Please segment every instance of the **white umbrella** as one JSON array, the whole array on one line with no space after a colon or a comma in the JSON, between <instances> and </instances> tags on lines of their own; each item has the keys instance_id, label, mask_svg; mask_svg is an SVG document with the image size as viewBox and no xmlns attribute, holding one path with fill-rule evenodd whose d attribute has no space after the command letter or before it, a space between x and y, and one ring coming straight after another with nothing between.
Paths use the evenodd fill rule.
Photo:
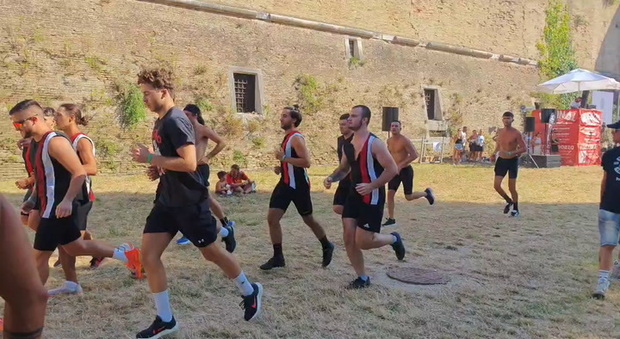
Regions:
<instances>
[{"instance_id":1,"label":"white umbrella","mask_svg":"<svg viewBox=\"0 0 620 339\"><path fill-rule=\"evenodd\" d=\"M588 90L620 90L620 83L614 79L583 69L576 69L568 73L540 84L537 87L538 91L551 94L561 94L585 91Z\"/></svg>"}]
</instances>

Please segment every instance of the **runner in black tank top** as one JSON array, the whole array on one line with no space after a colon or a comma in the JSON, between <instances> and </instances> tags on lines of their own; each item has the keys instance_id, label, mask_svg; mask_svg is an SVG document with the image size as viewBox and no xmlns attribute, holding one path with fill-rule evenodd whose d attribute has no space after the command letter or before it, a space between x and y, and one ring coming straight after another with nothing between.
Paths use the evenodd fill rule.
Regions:
<instances>
[{"instance_id":1,"label":"runner in black tank top","mask_svg":"<svg viewBox=\"0 0 620 339\"><path fill-rule=\"evenodd\" d=\"M313 232L321 244L323 253L322 267L326 267L331 263L334 246L328 239L323 228L312 215L313 209L310 191L310 184L306 169L310 166L310 156L302 134L297 129L302 120L302 116L297 106L292 107L285 107L282 111L280 121L281 127L286 133L280 148L275 155L281 164L274 169L276 174L280 174L280 180L274 189L270 198L268 216L269 230L274 253L272 258L259 267L264 270L286 266L282 248L282 229L280 221L292 201L304 222Z\"/></svg>"},{"instance_id":2,"label":"runner in black tank top","mask_svg":"<svg viewBox=\"0 0 620 339\"><path fill-rule=\"evenodd\" d=\"M34 206L36 199L36 194L33 194L34 184L35 182L33 172L34 174L34 159L37 149L37 143L31 140L33 138L24 138L22 144L22 156L27 176L24 178L19 180L15 183L18 188L27 190L22 200L23 204L27 201L32 200L31 204ZM28 208L21 211L21 220L23 225L29 226L29 219L30 212L35 213ZM35 224L32 230L36 230Z\"/></svg>"},{"instance_id":3,"label":"runner in black tank top","mask_svg":"<svg viewBox=\"0 0 620 339\"><path fill-rule=\"evenodd\" d=\"M41 219L35 237L34 246L36 259L41 281L46 283L49 273L48 261L51 255L58 246L62 246L70 256L90 255L100 257L113 257L127 264L130 270L141 269L140 251L125 243L117 249L98 241L86 241L82 239L75 217L75 199L78 195L83 184L86 173L78 157L66 137L51 130L44 120L42 107L35 101L27 100L17 104L10 112L15 127L23 131L26 137L32 136L39 144L34 166L36 182L36 193L41 203ZM77 282L71 282L76 291Z\"/></svg>"},{"instance_id":4,"label":"runner in black tank top","mask_svg":"<svg viewBox=\"0 0 620 339\"><path fill-rule=\"evenodd\" d=\"M402 260L405 255L405 248L399 234L394 232L390 235L384 235L380 234L385 198L385 185L397 172L396 165L385 144L368 130L368 126L371 116L371 110L365 106L356 106L352 109L348 122L348 126L354 133L353 139L342 147L344 155L338 168L324 180L325 187L329 189L332 183L344 179L350 172L351 184L351 189L345 203L343 213L344 241L350 261L358 277L348 285L348 288L363 288L369 286L371 280L366 274L362 251L387 245L391 245L398 259Z\"/></svg>"},{"instance_id":5,"label":"runner in black tank top","mask_svg":"<svg viewBox=\"0 0 620 339\"><path fill-rule=\"evenodd\" d=\"M333 209L335 213L341 215L344 207L345 202L351 188L350 180L349 175L339 182L338 187L334 195L333 204ZM353 137L353 133L348 127L348 121L349 114L343 114L339 120L339 125L340 131L342 135L338 137L337 142L337 151L339 164L341 162L343 155L343 148L345 144L350 142Z\"/></svg>"}]
</instances>

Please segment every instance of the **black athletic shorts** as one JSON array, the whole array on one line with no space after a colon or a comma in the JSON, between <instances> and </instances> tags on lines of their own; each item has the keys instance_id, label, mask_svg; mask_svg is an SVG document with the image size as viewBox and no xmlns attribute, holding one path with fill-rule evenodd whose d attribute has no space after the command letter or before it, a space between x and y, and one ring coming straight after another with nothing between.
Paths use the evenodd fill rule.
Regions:
<instances>
[{"instance_id":1,"label":"black athletic shorts","mask_svg":"<svg viewBox=\"0 0 620 339\"><path fill-rule=\"evenodd\" d=\"M401 182L403 183L404 193L405 195L409 195L413 193L413 185L414 171L411 165L401 169L401 171L394 178L389 181L388 186L388 190L392 190L397 191L399 187Z\"/></svg>"},{"instance_id":2,"label":"black athletic shorts","mask_svg":"<svg viewBox=\"0 0 620 339\"><path fill-rule=\"evenodd\" d=\"M364 230L376 233L380 233L384 207L384 201L376 205L367 204L363 202L362 197L356 192L350 192L345 202L343 211L342 218L351 218L355 219L358 227Z\"/></svg>"},{"instance_id":3,"label":"black athletic shorts","mask_svg":"<svg viewBox=\"0 0 620 339\"><path fill-rule=\"evenodd\" d=\"M293 202L300 216L306 216L311 215L313 211L313 207L310 192L310 188L307 186L294 189L284 182L280 181L273 190L269 204L269 208L274 208L286 211L291 202Z\"/></svg>"},{"instance_id":4,"label":"black athletic shorts","mask_svg":"<svg viewBox=\"0 0 620 339\"><path fill-rule=\"evenodd\" d=\"M516 179L518 172L518 164L519 158L517 157L510 159L505 159L498 156L495 166L495 176L505 177L508 172L510 179Z\"/></svg>"},{"instance_id":5,"label":"black athletic shorts","mask_svg":"<svg viewBox=\"0 0 620 339\"><path fill-rule=\"evenodd\" d=\"M76 218L76 222L80 231L85 231L87 227L87 223L88 215L93 205L93 201L78 201L76 207L73 212Z\"/></svg>"},{"instance_id":6,"label":"black athletic shorts","mask_svg":"<svg viewBox=\"0 0 620 339\"><path fill-rule=\"evenodd\" d=\"M343 180L339 182L338 187L334 195L333 201L333 205L344 206L347 197L350 192L351 188L351 182L348 180Z\"/></svg>"},{"instance_id":7,"label":"black athletic shorts","mask_svg":"<svg viewBox=\"0 0 620 339\"><path fill-rule=\"evenodd\" d=\"M77 208L77 203L74 202L72 215L65 218L41 218L35 235L34 244L34 249L41 251L53 251L60 245L66 245L80 238L81 234L77 221L77 217L76 212Z\"/></svg>"},{"instance_id":8,"label":"black athletic shorts","mask_svg":"<svg viewBox=\"0 0 620 339\"><path fill-rule=\"evenodd\" d=\"M215 218L211 215L208 200L205 200L196 204L178 207L169 207L165 206L160 203L155 204L147 218L143 233L169 233L174 237L179 231L197 247L205 247L213 243L217 238L217 230Z\"/></svg>"},{"instance_id":9,"label":"black athletic shorts","mask_svg":"<svg viewBox=\"0 0 620 339\"><path fill-rule=\"evenodd\" d=\"M203 165L198 165L197 171L198 169L198 171L204 179L205 183L206 183L206 187L209 187L209 182L210 168L208 164L201 164Z\"/></svg>"}]
</instances>

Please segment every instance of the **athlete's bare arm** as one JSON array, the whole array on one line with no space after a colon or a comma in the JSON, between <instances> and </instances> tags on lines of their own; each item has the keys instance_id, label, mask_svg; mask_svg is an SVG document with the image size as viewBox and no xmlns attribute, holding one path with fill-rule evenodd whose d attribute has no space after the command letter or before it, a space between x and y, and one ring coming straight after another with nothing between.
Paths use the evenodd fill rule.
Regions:
<instances>
[{"instance_id":1,"label":"athlete's bare arm","mask_svg":"<svg viewBox=\"0 0 620 339\"><path fill-rule=\"evenodd\" d=\"M296 153L299 158L285 158L283 162L289 163L296 167L309 168L311 164L309 152L306 146L305 141L302 137L294 136L291 141L291 144ZM278 152L282 152L281 150Z\"/></svg>"},{"instance_id":2,"label":"athlete's bare arm","mask_svg":"<svg viewBox=\"0 0 620 339\"><path fill-rule=\"evenodd\" d=\"M520 155L527 152L527 147L526 147L524 139L520 131L516 130L517 144L517 154Z\"/></svg>"},{"instance_id":3,"label":"athlete's bare arm","mask_svg":"<svg viewBox=\"0 0 620 339\"><path fill-rule=\"evenodd\" d=\"M403 142L404 142L404 147L407 154L406 158L401 162L397 165L398 169L401 169L408 166L409 165L419 157L419 155L415 147L411 141L407 138L405 138Z\"/></svg>"},{"instance_id":4,"label":"athlete's bare arm","mask_svg":"<svg viewBox=\"0 0 620 339\"><path fill-rule=\"evenodd\" d=\"M496 141L496 145L495 149L492 154L494 155L498 152L500 148L500 144L499 140L501 140L500 137L503 130L503 128L498 130L493 138L493 141Z\"/></svg>"},{"instance_id":5,"label":"athlete's bare arm","mask_svg":"<svg viewBox=\"0 0 620 339\"><path fill-rule=\"evenodd\" d=\"M34 176L31 175L31 176L16 181L15 184L18 188L23 189L27 189L31 187L34 183Z\"/></svg>"},{"instance_id":6,"label":"athlete's bare arm","mask_svg":"<svg viewBox=\"0 0 620 339\"><path fill-rule=\"evenodd\" d=\"M61 218L70 216L72 213L72 203L75 198L80 192L86 177L86 172L73 148L67 139L60 137L53 137L49 143L49 152L50 156L57 160L67 171L71 173L71 179L69 187L62 201L58 206L56 210L56 217Z\"/></svg>"},{"instance_id":7,"label":"athlete's bare arm","mask_svg":"<svg viewBox=\"0 0 620 339\"><path fill-rule=\"evenodd\" d=\"M20 222L17 213L4 196L0 194L0 259L0 296L7 301L4 309L5 315L5 330L23 334L23 336L14 336L7 332L4 333L4 338L37 338L41 337L35 333L43 328L47 298L47 293L42 283L36 268L34 253ZM25 336L26 333L34 333L30 336Z\"/></svg>"},{"instance_id":8,"label":"athlete's bare arm","mask_svg":"<svg viewBox=\"0 0 620 339\"><path fill-rule=\"evenodd\" d=\"M347 157L343 155L340 162L339 166L324 180L324 185L328 190L331 186L331 183L340 181L346 177L350 171L350 166L348 162Z\"/></svg>"},{"instance_id":9,"label":"athlete's bare arm","mask_svg":"<svg viewBox=\"0 0 620 339\"><path fill-rule=\"evenodd\" d=\"M149 155L151 155L151 161L150 163L152 167L159 167L163 169L179 172L195 172L197 167L196 152L196 147L192 144L187 144L180 147L176 150L179 157L168 157L152 154L146 146L140 145L132 151L132 156L135 161L142 163L147 163L149 159Z\"/></svg>"},{"instance_id":10,"label":"athlete's bare arm","mask_svg":"<svg viewBox=\"0 0 620 339\"><path fill-rule=\"evenodd\" d=\"M86 174L90 176L95 176L97 173L97 165L95 157L93 153L93 145L87 138L82 138L78 143L77 148L82 164L86 171Z\"/></svg>"},{"instance_id":11,"label":"athlete's bare arm","mask_svg":"<svg viewBox=\"0 0 620 339\"><path fill-rule=\"evenodd\" d=\"M200 133L203 138L210 139L215 143L215 147L206 155L200 154L198 163L207 163L225 148L226 144L225 140L221 137L212 129L206 126L202 126Z\"/></svg>"}]
</instances>

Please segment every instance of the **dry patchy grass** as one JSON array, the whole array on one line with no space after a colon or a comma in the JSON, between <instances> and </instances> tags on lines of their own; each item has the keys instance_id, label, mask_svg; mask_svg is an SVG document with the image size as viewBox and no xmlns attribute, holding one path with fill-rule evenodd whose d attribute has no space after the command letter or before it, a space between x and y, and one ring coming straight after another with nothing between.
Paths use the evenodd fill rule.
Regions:
<instances>
[{"instance_id":1,"label":"dry patchy grass","mask_svg":"<svg viewBox=\"0 0 620 339\"><path fill-rule=\"evenodd\" d=\"M366 261L375 286L365 291L345 291L342 287L355 277L344 252L339 218L331 211L332 191L323 191L321 181L330 168L312 168L311 173L315 214L338 247L329 269L320 269L320 246L292 207L283 220L287 268L272 272L261 272L258 268L272 253L266 222L268 197L277 177L267 172L252 173L259 183L260 193L245 197L220 199L231 218L237 222L238 247L236 254L249 277L265 285L264 314L256 324L242 321L237 289L213 264L206 263L191 246L182 247L172 244L164 255L169 277L173 308L183 328L177 338L545 338L596 338L618 336L620 294L613 287L605 302L589 299L597 273L597 206L601 169L597 168L521 169L519 181L522 217L514 220L502 214L503 203L492 189L492 169L481 167L455 167L447 165L416 165L416 188L435 187L439 200L435 206L429 206L423 201L407 202L399 196L396 214L408 251L405 262L397 262L390 247L366 252ZM46 332L47 338L129 338L153 320L154 308L145 282L132 281L122 266L111 260L95 271L87 269L88 258L79 259L78 273L85 291L84 296L53 298L49 303ZM144 220L150 209L155 185L141 176L96 177L94 184L99 197L91 216L90 228L96 236L113 244L129 241L139 243ZM451 276L451 282L442 286L410 286L392 281L385 276L386 269L393 266L435 268ZM0 183L0 189L17 205L22 194L6 181ZM52 269L49 287L62 283L62 270Z\"/></svg>"}]
</instances>

